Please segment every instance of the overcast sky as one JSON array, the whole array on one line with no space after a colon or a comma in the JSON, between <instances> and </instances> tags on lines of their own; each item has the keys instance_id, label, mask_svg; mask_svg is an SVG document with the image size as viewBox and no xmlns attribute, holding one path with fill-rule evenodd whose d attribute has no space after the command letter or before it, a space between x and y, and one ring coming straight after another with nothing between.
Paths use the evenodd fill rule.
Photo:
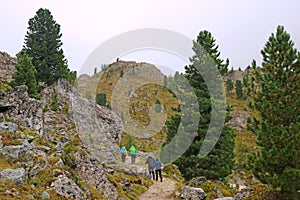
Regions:
<instances>
[{"instance_id":1,"label":"overcast sky","mask_svg":"<svg viewBox=\"0 0 300 200\"><path fill-rule=\"evenodd\" d=\"M259 63L261 59L260 52L271 33L276 31L277 25L284 25L285 29L290 33L296 48L300 50L300 0L269 0L189 0L185 1L173 0L103 0L87 1L36 0L16 1L0 0L0 37L0 51L4 51L14 56L22 47L29 19L33 17L38 9L42 7L50 10L55 19L61 26L63 49L71 69L79 71L85 61L92 51L104 42L116 35L132 30L144 28L156 28L172 30L195 40L200 30L207 30L211 32L217 43L223 59L230 58L230 67L245 69L255 58ZM156 60L154 63L167 65L169 63L160 62ZM147 57L145 61L151 62L151 58ZM135 59L134 55L126 57ZM175 65L181 65L178 61ZM138 60L143 58L135 58ZM174 65L171 61L170 65Z\"/></svg>"}]
</instances>

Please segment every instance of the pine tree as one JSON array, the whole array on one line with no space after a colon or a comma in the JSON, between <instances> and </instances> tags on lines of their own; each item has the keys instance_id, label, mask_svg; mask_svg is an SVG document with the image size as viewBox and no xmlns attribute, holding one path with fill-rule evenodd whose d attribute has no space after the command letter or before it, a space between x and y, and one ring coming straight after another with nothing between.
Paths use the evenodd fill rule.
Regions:
<instances>
[{"instance_id":1,"label":"pine tree","mask_svg":"<svg viewBox=\"0 0 300 200\"><path fill-rule=\"evenodd\" d=\"M236 80L235 85L236 96L239 100L240 99L243 97L243 93L242 82L240 80Z\"/></svg>"},{"instance_id":2,"label":"pine tree","mask_svg":"<svg viewBox=\"0 0 300 200\"><path fill-rule=\"evenodd\" d=\"M226 84L226 88L227 92L231 92L233 89L233 81L231 79L227 79Z\"/></svg>"},{"instance_id":3,"label":"pine tree","mask_svg":"<svg viewBox=\"0 0 300 200\"><path fill-rule=\"evenodd\" d=\"M120 77L123 77L124 74L124 70L122 68L120 71Z\"/></svg>"},{"instance_id":4,"label":"pine tree","mask_svg":"<svg viewBox=\"0 0 300 200\"><path fill-rule=\"evenodd\" d=\"M52 16L50 11L47 9L40 8L34 17L30 19L28 23L29 25L27 33L25 37L25 41L24 48L29 56L32 58L32 62L38 72L36 78L39 83L43 83L49 85L55 81L60 78L64 78L68 80L71 84L74 84L76 77L76 72L70 72L67 65L67 61L64 55L62 48L61 36L60 29L60 25L56 23Z\"/></svg>"},{"instance_id":5,"label":"pine tree","mask_svg":"<svg viewBox=\"0 0 300 200\"><path fill-rule=\"evenodd\" d=\"M197 134L192 143L183 155L174 162L187 180L198 176L205 176L209 178L223 178L230 174L234 164L234 152L233 154L235 134L233 130L228 126L224 126L222 133L214 148L205 157L201 157L198 155L201 147L204 143L204 139L208 130L212 113L211 101L214 101L219 106L224 103L214 97L212 99L208 89L207 84L202 76L212 77L219 76L213 69L217 66L219 72L223 75L227 73L229 61L227 59L225 63L219 57L220 54L216 45L215 40L208 31L202 31L195 42L193 48L195 55L190 59L192 64L185 67L185 77L189 82L193 89L197 97L200 111L199 121ZM180 122L180 116L186 115L186 113L182 113L174 116L167 123L168 131L166 144L173 139L177 131L184 130L182 131L188 133L189 126L194 123L188 119ZM221 80L216 82L213 80L207 80L214 86L215 90L218 90L218 85L222 85ZM188 140L189 136L187 133L186 138L181 138L176 142L180 145L181 140ZM176 152L176 144L172 150ZM211 142L217 138L211 138ZM168 157L164 154L162 158ZM215 123L213 127L217 126ZM202 75L200 73L201 70Z\"/></svg>"},{"instance_id":6,"label":"pine tree","mask_svg":"<svg viewBox=\"0 0 300 200\"><path fill-rule=\"evenodd\" d=\"M261 53L263 57L262 67L257 67L255 62L252 63L253 70L249 85L252 99L249 103L250 108L257 110L260 114L259 118L254 117L248 120L249 129L257 136L256 141L260 148L258 153L253 153L249 156L248 163L256 177L264 183L270 184L275 188L281 188L281 191L289 193L293 196L292 199L298 199L300 186L300 151L299 147L300 141L300 119L299 115L300 111L300 53L294 48L294 44L291 40L289 35L282 26L278 26L276 33L271 35Z\"/></svg>"},{"instance_id":7,"label":"pine tree","mask_svg":"<svg viewBox=\"0 0 300 200\"><path fill-rule=\"evenodd\" d=\"M13 75L13 79L14 79L12 83L13 86L25 85L29 88L28 89L29 96L36 98L37 98L37 82L35 77L36 75L36 70L32 63L32 58L31 58L25 53L27 52L23 50L17 54L17 60L18 64L15 66L16 70L16 71Z\"/></svg>"},{"instance_id":8,"label":"pine tree","mask_svg":"<svg viewBox=\"0 0 300 200\"><path fill-rule=\"evenodd\" d=\"M107 102L106 98L106 94L104 93L100 93L96 95L96 103L102 106L106 106L106 100Z\"/></svg>"}]
</instances>

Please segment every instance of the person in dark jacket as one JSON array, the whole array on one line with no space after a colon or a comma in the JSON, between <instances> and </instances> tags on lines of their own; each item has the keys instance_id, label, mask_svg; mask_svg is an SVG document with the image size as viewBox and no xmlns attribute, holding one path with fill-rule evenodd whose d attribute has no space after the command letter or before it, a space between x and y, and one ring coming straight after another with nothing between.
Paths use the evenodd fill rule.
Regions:
<instances>
[{"instance_id":1,"label":"person in dark jacket","mask_svg":"<svg viewBox=\"0 0 300 200\"><path fill-rule=\"evenodd\" d=\"M157 158L155 162L155 167L156 181L158 181L158 174L160 178L161 183L162 181L162 170L161 172L162 168L162 164Z\"/></svg>"},{"instance_id":2,"label":"person in dark jacket","mask_svg":"<svg viewBox=\"0 0 300 200\"><path fill-rule=\"evenodd\" d=\"M154 170L156 166L155 163L155 159L151 156L150 155L147 159L145 164L148 164L148 170L151 178L152 175L154 181L155 179L155 175Z\"/></svg>"}]
</instances>

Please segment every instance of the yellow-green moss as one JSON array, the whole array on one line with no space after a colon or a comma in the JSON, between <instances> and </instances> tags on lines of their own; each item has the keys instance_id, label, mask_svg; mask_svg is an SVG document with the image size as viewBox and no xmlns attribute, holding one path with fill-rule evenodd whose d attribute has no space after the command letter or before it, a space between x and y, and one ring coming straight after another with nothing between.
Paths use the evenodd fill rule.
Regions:
<instances>
[{"instance_id":1,"label":"yellow-green moss","mask_svg":"<svg viewBox=\"0 0 300 200\"><path fill-rule=\"evenodd\" d=\"M0 90L5 91L3 92L7 92L11 90L11 86L8 84L0 80Z\"/></svg>"},{"instance_id":2,"label":"yellow-green moss","mask_svg":"<svg viewBox=\"0 0 300 200\"><path fill-rule=\"evenodd\" d=\"M108 174L108 178L110 181L117 189L118 194L120 198L123 198L127 200L136 199L138 198L138 196L145 192L153 183L152 180L146 178L142 176L137 176L124 174L123 172L115 171L113 175L112 174ZM127 179L130 183L130 190L125 192L120 184L120 183L123 179Z\"/></svg>"},{"instance_id":3,"label":"yellow-green moss","mask_svg":"<svg viewBox=\"0 0 300 200\"><path fill-rule=\"evenodd\" d=\"M206 200L215 200L213 199L218 198L217 193L215 190L215 187L219 188L223 195L223 196L228 197L233 196L235 195L233 191L228 187L217 182L213 181L209 181L207 182L206 182L200 186L205 192L207 195L207 196Z\"/></svg>"}]
</instances>

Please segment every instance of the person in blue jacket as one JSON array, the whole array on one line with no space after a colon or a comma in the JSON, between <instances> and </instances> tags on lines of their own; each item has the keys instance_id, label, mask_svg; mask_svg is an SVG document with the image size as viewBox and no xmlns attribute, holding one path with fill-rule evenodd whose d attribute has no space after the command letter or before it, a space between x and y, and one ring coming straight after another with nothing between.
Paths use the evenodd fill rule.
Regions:
<instances>
[{"instance_id":1,"label":"person in blue jacket","mask_svg":"<svg viewBox=\"0 0 300 200\"><path fill-rule=\"evenodd\" d=\"M125 146L122 146L120 149L121 156L122 162L125 162L127 154L127 151Z\"/></svg>"},{"instance_id":2,"label":"person in blue jacket","mask_svg":"<svg viewBox=\"0 0 300 200\"><path fill-rule=\"evenodd\" d=\"M162 181L162 164L157 158L155 162L155 167L156 181L158 181L158 174L160 178L161 183Z\"/></svg>"}]
</instances>

